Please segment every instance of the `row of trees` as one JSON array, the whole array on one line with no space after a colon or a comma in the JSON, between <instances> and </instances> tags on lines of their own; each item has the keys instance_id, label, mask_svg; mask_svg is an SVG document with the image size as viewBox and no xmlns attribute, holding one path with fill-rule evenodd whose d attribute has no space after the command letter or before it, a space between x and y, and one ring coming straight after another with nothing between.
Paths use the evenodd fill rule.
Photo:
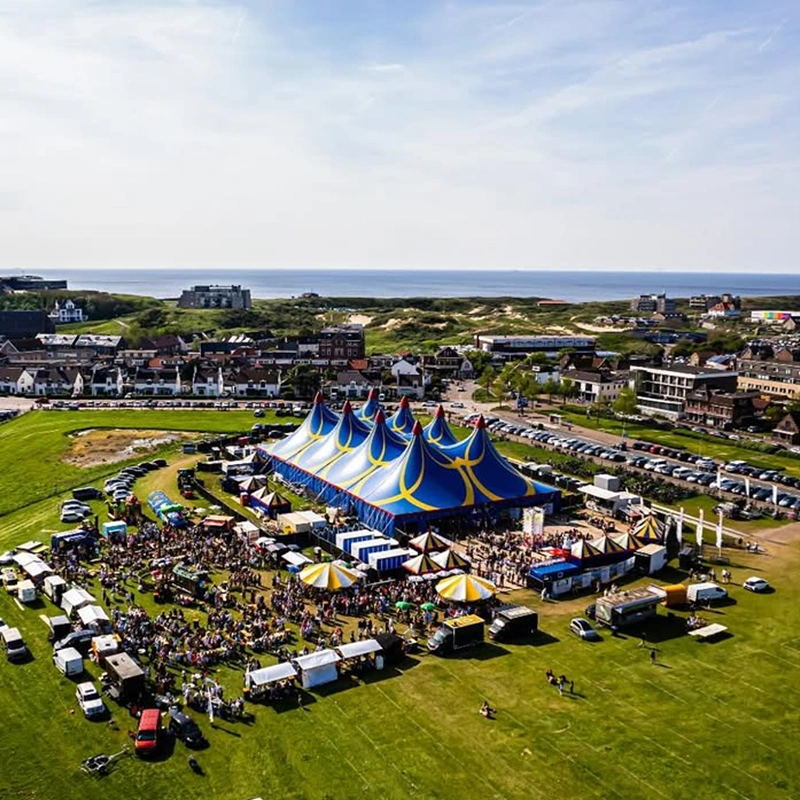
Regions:
<instances>
[{"instance_id":1,"label":"row of trees","mask_svg":"<svg viewBox=\"0 0 800 800\"><path fill-rule=\"evenodd\" d=\"M488 396L497 398L501 405L510 398L522 396L532 400L543 394L552 402L554 397L560 397L563 405L568 399L577 397L579 391L573 380L566 378L559 381L549 378L543 383L539 383L533 373L528 368L531 360L527 359L523 361L507 364L498 372L491 366L487 366L481 373L477 382L484 390Z\"/></svg>"}]
</instances>

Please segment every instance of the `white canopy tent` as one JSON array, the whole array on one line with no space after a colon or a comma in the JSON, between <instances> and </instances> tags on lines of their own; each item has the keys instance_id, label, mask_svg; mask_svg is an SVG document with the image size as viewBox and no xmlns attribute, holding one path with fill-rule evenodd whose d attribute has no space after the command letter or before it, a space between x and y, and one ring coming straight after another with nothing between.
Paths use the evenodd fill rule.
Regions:
<instances>
[{"instance_id":1,"label":"white canopy tent","mask_svg":"<svg viewBox=\"0 0 800 800\"><path fill-rule=\"evenodd\" d=\"M68 616L70 616L84 606L95 604L96 600L93 596L83 589L78 588L74 588L65 592L61 599L61 606Z\"/></svg>"},{"instance_id":2,"label":"white canopy tent","mask_svg":"<svg viewBox=\"0 0 800 800\"><path fill-rule=\"evenodd\" d=\"M309 564L313 563L311 559L304 555L304 554L292 551L288 551L281 555L282 560L291 566L303 567Z\"/></svg>"},{"instance_id":3,"label":"white canopy tent","mask_svg":"<svg viewBox=\"0 0 800 800\"><path fill-rule=\"evenodd\" d=\"M324 650L295 658L294 665L299 670L303 688L308 689L338 680L337 663L342 659L334 650Z\"/></svg>"},{"instance_id":4,"label":"white canopy tent","mask_svg":"<svg viewBox=\"0 0 800 800\"><path fill-rule=\"evenodd\" d=\"M260 687L271 683L297 677L297 670L289 662L284 662L275 665L258 669L247 673L246 678L248 687Z\"/></svg>"},{"instance_id":5,"label":"white canopy tent","mask_svg":"<svg viewBox=\"0 0 800 800\"><path fill-rule=\"evenodd\" d=\"M336 649L343 659L347 659L356 658L373 653L382 652L383 648L374 638L366 640L343 644Z\"/></svg>"},{"instance_id":6,"label":"white canopy tent","mask_svg":"<svg viewBox=\"0 0 800 800\"><path fill-rule=\"evenodd\" d=\"M109 618L105 611L98 605L85 605L78 610L78 616L82 624L86 627L99 622L110 622Z\"/></svg>"}]
</instances>

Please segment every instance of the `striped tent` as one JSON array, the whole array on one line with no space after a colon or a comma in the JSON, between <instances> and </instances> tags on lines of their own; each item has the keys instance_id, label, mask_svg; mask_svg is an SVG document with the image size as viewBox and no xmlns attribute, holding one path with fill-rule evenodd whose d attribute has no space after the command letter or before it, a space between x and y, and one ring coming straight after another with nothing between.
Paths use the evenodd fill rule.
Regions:
<instances>
[{"instance_id":1,"label":"striped tent","mask_svg":"<svg viewBox=\"0 0 800 800\"><path fill-rule=\"evenodd\" d=\"M626 552L627 549L621 545L612 538L607 536L603 536L598 539L591 541L591 545L601 553L605 554Z\"/></svg>"},{"instance_id":2,"label":"striped tent","mask_svg":"<svg viewBox=\"0 0 800 800\"><path fill-rule=\"evenodd\" d=\"M440 551L448 549L452 543L431 532L427 532L408 541L409 546L422 553L427 553Z\"/></svg>"},{"instance_id":3,"label":"striped tent","mask_svg":"<svg viewBox=\"0 0 800 800\"><path fill-rule=\"evenodd\" d=\"M645 516L636 523L632 532L633 537L639 545L645 545L655 543L663 543L666 526L653 513Z\"/></svg>"},{"instance_id":4,"label":"striped tent","mask_svg":"<svg viewBox=\"0 0 800 800\"><path fill-rule=\"evenodd\" d=\"M638 545L633 537L630 533L623 533L612 537L614 542L626 551L631 551L637 549Z\"/></svg>"},{"instance_id":5,"label":"striped tent","mask_svg":"<svg viewBox=\"0 0 800 800\"><path fill-rule=\"evenodd\" d=\"M589 541L581 539L572 544L570 550L572 558L582 561L600 556L602 554Z\"/></svg>"},{"instance_id":6,"label":"striped tent","mask_svg":"<svg viewBox=\"0 0 800 800\"><path fill-rule=\"evenodd\" d=\"M322 563L308 566L299 573L299 579L307 585L317 588L332 591L349 588L356 582L358 576L352 571L340 565L332 563Z\"/></svg>"},{"instance_id":7,"label":"striped tent","mask_svg":"<svg viewBox=\"0 0 800 800\"><path fill-rule=\"evenodd\" d=\"M471 565L469 559L452 549L450 549L436 553L432 556L432 560L438 565L438 568L447 570L456 569L468 569Z\"/></svg>"},{"instance_id":8,"label":"striped tent","mask_svg":"<svg viewBox=\"0 0 800 800\"><path fill-rule=\"evenodd\" d=\"M443 579L437 584L436 589L438 595L444 599L454 602L476 602L488 600L497 593L497 588L491 581L467 574L463 574Z\"/></svg>"},{"instance_id":9,"label":"striped tent","mask_svg":"<svg viewBox=\"0 0 800 800\"><path fill-rule=\"evenodd\" d=\"M422 553L407 561L402 565L405 570L414 575L419 575L432 573L440 570L441 566L434 561L431 556L426 553Z\"/></svg>"}]
</instances>

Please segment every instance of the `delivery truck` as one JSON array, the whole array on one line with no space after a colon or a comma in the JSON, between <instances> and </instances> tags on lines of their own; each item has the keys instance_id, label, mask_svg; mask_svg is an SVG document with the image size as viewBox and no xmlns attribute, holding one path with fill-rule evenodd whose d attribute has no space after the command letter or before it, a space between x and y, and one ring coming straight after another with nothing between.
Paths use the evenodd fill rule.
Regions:
<instances>
[{"instance_id":1,"label":"delivery truck","mask_svg":"<svg viewBox=\"0 0 800 800\"><path fill-rule=\"evenodd\" d=\"M640 587L634 589L598 598L596 602L596 621L601 624L615 629L628 627L634 625L639 625L657 616L657 607L663 598L661 594L655 592L646 587Z\"/></svg>"},{"instance_id":2,"label":"delivery truck","mask_svg":"<svg viewBox=\"0 0 800 800\"><path fill-rule=\"evenodd\" d=\"M56 668L66 676L69 677L82 674L84 670L83 659L81 653L72 647L68 647L56 651L53 656L53 661Z\"/></svg>"},{"instance_id":3,"label":"delivery truck","mask_svg":"<svg viewBox=\"0 0 800 800\"><path fill-rule=\"evenodd\" d=\"M469 647L484 643L484 620L476 615L468 615L446 620L428 641L428 647L429 651L438 655L445 655Z\"/></svg>"},{"instance_id":4,"label":"delivery truck","mask_svg":"<svg viewBox=\"0 0 800 800\"><path fill-rule=\"evenodd\" d=\"M518 637L528 636L535 633L538 628L538 613L528 607L511 605L498 609L488 630L489 638L498 642L508 641Z\"/></svg>"}]
</instances>

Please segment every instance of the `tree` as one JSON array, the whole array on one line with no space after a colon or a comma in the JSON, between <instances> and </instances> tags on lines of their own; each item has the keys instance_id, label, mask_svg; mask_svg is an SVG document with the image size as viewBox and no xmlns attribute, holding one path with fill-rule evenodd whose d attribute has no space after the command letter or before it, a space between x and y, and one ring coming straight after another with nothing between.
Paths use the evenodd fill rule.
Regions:
<instances>
[{"instance_id":1,"label":"tree","mask_svg":"<svg viewBox=\"0 0 800 800\"><path fill-rule=\"evenodd\" d=\"M552 378L548 378L542 387L543 393L547 394L550 402L552 403L553 395L558 393L559 389L559 383Z\"/></svg>"},{"instance_id":2,"label":"tree","mask_svg":"<svg viewBox=\"0 0 800 800\"><path fill-rule=\"evenodd\" d=\"M613 409L617 414L626 415L631 415L636 413L637 407L637 394L632 388L625 388L621 390L617 399L613 404Z\"/></svg>"},{"instance_id":3,"label":"tree","mask_svg":"<svg viewBox=\"0 0 800 800\"><path fill-rule=\"evenodd\" d=\"M477 382L485 391L488 395L492 395L492 387L496 378L496 372L493 367L487 366L481 373Z\"/></svg>"},{"instance_id":4,"label":"tree","mask_svg":"<svg viewBox=\"0 0 800 800\"><path fill-rule=\"evenodd\" d=\"M566 403L567 398L576 397L578 393L578 389L573 380L567 378L562 380L559 384L558 389L558 393L562 399L562 405L563 407Z\"/></svg>"}]
</instances>

